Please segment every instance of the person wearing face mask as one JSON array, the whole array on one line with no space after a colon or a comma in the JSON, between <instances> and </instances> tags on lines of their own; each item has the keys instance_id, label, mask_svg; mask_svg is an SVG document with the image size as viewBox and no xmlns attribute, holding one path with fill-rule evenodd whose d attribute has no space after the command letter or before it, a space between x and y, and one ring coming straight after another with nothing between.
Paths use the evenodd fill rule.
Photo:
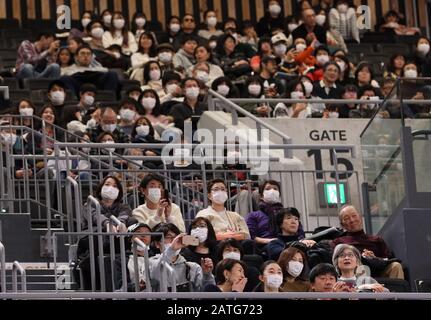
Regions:
<instances>
[{"instance_id":1,"label":"person wearing face mask","mask_svg":"<svg viewBox=\"0 0 431 320\"><path fill-rule=\"evenodd\" d=\"M268 180L259 186L259 191L260 199L258 211L250 212L245 218L251 238L256 242L258 250L262 251L264 246L276 238L277 234L273 222L275 213L283 207L280 196L280 186L279 182L272 180Z\"/></svg>"},{"instance_id":2,"label":"person wearing face mask","mask_svg":"<svg viewBox=\"0 0 431 320\"><path fill-rule=\"evenodd\" d=\"M82 119L82 123L86 123L91 119L91 115L96 109L95 103L95 99L97 92L97 87L92 84L84 84L80 87L79 94L80 100L77 106L79 107Z\"/></svg>"},{"instance_id":3,"label":"person wearing face mask","mask_svg":"<svg viewBox=\"0 0 431 320\"><path fill-rule=\"evenodd\" d=\"M36 108L32 101L27 99L22 99L18 104L18 105L15 111L15 114L17 114L24 118L21 119L23 120L20 120L19 125L30 127L32 126L32 118L31 118L34 114ZM22 132L18 133L22 135ZM24 135L26 135L25 132Z\"/></svg>"},{"instance_id":4,"label":"person wearing face mask","mask_svg":"<svg viewBox=\"0 0 431 320\"><path fill-rule=\"evenodd\" d=\"M104 132L110 133L114 135L115 139L118 143L129 143L130 139L117 125L117 113L112 108L108 107L102 109L100 115L100 121L96 128L90 128L86 131L90 134L91 141L95 142L100 135Z\"/></svg>"},{"instance_id":5,"label":"person wearing face mask","mask_svg":"<svg viewBox=\"0 0 431 320\"><path fill-rule=\"evenodd\" d=\"M151 122L152 125L156 127L160 124L161 125L167 124L168 120L166 116L162 115L161 112L160 100L158 94L153 89L148 89L143 91L139 99L144 112L140 112ZM157 139L159 137L158 132L156 135Z\"/></svg>"},{"instance_id":6,"label":"person wearing face mask","mask_svg":"<svg viewBox=\"0 0 431 320\"><path fill-rule=\"evenodd\" d=\"M265 14L259 21L256 27L256 30L259 37L266 36L271 36L274 29L279 29L284 30L286 25L285 17L281 6L280 1L275 0L271 0L268 4Z\"/></svg>"},{"instance_id":7,"label":"person wearing face mask","mask_svg":"<svg viewBox=\"0 0 431 320\"><path fill-rule=\"evenodd\" d=\"M273 222L276 228L277 238L267 244L266 249L268 257L274 260L278 260L281 253L284 249L293 246L300 246L306 248L311 248L317 243L312 240L305 240L304 237L305 234L300 223L300 216L299 211L295 208L291 207L289 208L284 208L278 211L275 215Z\"/></svg>"},{"instance_id":8,"label":"person wearing face mask","mask_svg":"<svg viewBox=\"0 0 431 320\"><path fill-rule=\"evenodd\" d=\"M164 97L165 93L163 89L162 82L162 72L159 63L156 61L150 61L144 65L143 76L143 85L141 88L142 91L146 90L151 89L157 92L157 94L160 98Z\"/></svg>"},{"instance_id":9,"label":"person wearing face mask","mask_svg":"<svg viewBox=\"0 0 431 320\"><path fill-rule=\"evenodd\" d=\"M161 236L154 236L154 246L161 251L161 254L157 254L149 259L149 278L151 283L152 291L155 292L166 290L165 288L161 288L161 277L165 275L164 267L164 263L168 264L173 268L176 279L176 292L199 292L209 285L215 285L214 277L212 273L214 267L212 263L211 259L205 259L199 264L187 261L180 253L185 246L182 242L185 235L180 233L180 231L174 224L169 223L165 224L161 224L152 231L163 234L163 242ZM145 287L146 275L146 269L143 263L139 268L139 278L141 288ZM173 291L170 277L167 281L168 291ZM134 279L134 272L129 275ZM129 259L129 267L132 264Z\"/></svg>"},{"instance_id":10,"label":"person wearing face mask","mask_svg":"<svg viewBox=\"0 0 431 320\"><path fill-rule=\"evenodd\" d=\"M209 70L208 75L208 79L204 78L202 79L204 83L206 83L209 88L214 80L220 77L225 76L223 70L217 65L213 63L214 59L213 60L213 55L211 49L206 45L198 45L195 50L194 53L197 63L193 66L188 69L187 72L188 75L197 77L194 74L195 69L201 69L205 71ZM200 66L200 64L204 64L204 66ZM202 77L206 77L205 75Z\"/></svg>"},{"instance_id":11,"label":"person wearing face mask","mask_svg":"<svg viewBox=\"0 0 431 320\"><path fill-rule=\"evenodd\" d=\"M431 75L431 58L430 41L425 37L420 37L417 42L413 57L417 65L418 66L419 66L422 71L422 75L425 77L430 77Z\"/></svg>"},{"instance_id":12,"label":"person wearing face mask","mask_svg":"<svg viewBox=\"0 0 431 320\"><path fill-rule=\"evenodd\" d=\"M352 74L351 64L349 60L346 56L340 55L334 57L334 61L339 65L340 69L340 76L338 82L343 87L347 85L350 85L354 83L354 78Z\"/></svg>"},{"instance_id":13,"label":"person wearing face mask","mask_svg":"<svg viewBox=\"0 0 431 320\"><path fill-rule=\"evenodd\" d=\"M157 33L157 39L159 44L168 43L172 45L173 45L181 29L181 19L177 16L170 16L166 21L166 27L164 31L163 32L161 27Z\"/></svg>"},{"instance_id":14,"label":"person wearing face mask","mask_svg":"<svg viewBox=\"0 0 431 320\"><path fill-rule=\"evenodd\" d=\"M286 292L310 292L310 284L308 280L308 274L309 270L307 258L305 252L295 247L289 247L282 252L278 260L278 263L282 269L284 281L281 287L281 291Z\"/></svg>"},{"instance_id":15,"label":"person wearing face mask","mask_svg":"<svg viewBox=\"0 0 431 320\"><path fill-rule=\"evenodd\" d=\"M207 91L207 88L211 86L212 81L210 81L210 68L209 63L205 62L198 62L192 70L192 77L200 81L201 87L204 88L202 92L202 93Z\"/></svg>"},{"instance_id":16,"label":"person wearing face mask","mask_svg":"<svg viewBox=\"0 0 431 320\"><path fill-rule=\"evenodd\" d=\"M66 96L66 86L64 82L59 80L55 80L50 83L48 87L48 91L47 96L49 101L49 105L55 108L55 109L58 114L62 114L62 110L63 110L65 106Z\"/></svg>"},{"instance_id":17,"label":"person wearing face mask","mask_svg":"<svg viewBox=\"0 0 431 320\"><path fill-rule=\"evenodd\" d=\"M264 292L268 293L277 292L281 292L281 286L283 282L283 273L281 268L276 261L268 260L263 263L260 270L260 277L259 275L260 284L252 291L257 292Z\"/></svg>"},{"instance_id":18,"label":"person wearing face mask","mask_svg":"<svg viewBox=\"0 0 431 320\"><path fill-rule=\"evenodd\" d=\"M205 29L201 29L198 31L198 35L203 38L209 40L212 36L216 36L217 37L223 34L223 30L217 29L217 24L218 24L216 12L212 10L208 10L206 11L205 11L203 16L206 27Z\"/></svg>"},{"instance_id":19,"label":"person wearing face mask","mask_svg":"<svg viewBox=\"0 0 431 320\"><path fill-rule=\"evenodd\" d=\"M173 58L175 53L174 50L173 46L169 43L163 43L157 46L157 56L163 75L167 71L174 71L175 67L173 63Z\"/></svg>"},{"instance_id":20,"label":"person wearing face mask","mask_svg":"<svg viewBox=\"0 0 431 320\"><path fill-rule=\"evenodd\" d=\"M308 43L312 43L313 39L317 39L321 44L327 44L327 33L325 28L321 26L316 23L316 15L315 11L311 8L307 8L302 11L301 16L304 23L297 27L292 33L293 40L296 40L297 38L301 38L305 39Z\"/></svg>"},{"instance_id":21,"label":"person wearing face mask","mask_svg":"<svg viewBox=\"0 0 431 320\"><path fill-rule=\"evenodd\" d=\"M196 217L203 217L208 219L212 224L217 236L217 240L222 240L228 238L233 238L240 240L250 239L250 234L246 223L243 217L238 214L238 213L226 210L225 204L228 199L227 188L223 179L214 179L208 185L208 197L212 204L206 209L199 211Z\"/></svg>"},{"instance_id":22,"label":"person wearing face mask","mask_svg":"<svg viewBox=\"0 0 431 320\"><path fill-rule=\"evenodd\" d=\"M101 14L101 19L103 23L104 28L107 30L109 30L111 28L112 24L112 13L107 9L105 9Z\"/></svg>"},{"instance_id":23,"label":"person wearing face mask","mask_svg":"<svg viewBox=\"0 0 431 320\"><path fill-rule=\"evenodd\" d=\"M185 99L183 103L174 105L168 114L168 123L174 123L176 128L180 129L184 131L185 121L191 120L192 126L193 131L197 130L197 122L199 121L199 117L207 110L207 105L199 101L200 90L200 86L199 81L193 78L187 78L182 81L181 88L185 95Z\"/></svg>"},{"instance_id":24,"label":"person wearing face mask","mask_svg":"<svg viewBox=\"0 0 431 320\"><path fill-rule=\"evenodd\" d=\"M120 123L119 121L118 126L127 136L131 137L131 134L135 124L135 121L138 115L138 102L133 99L129 98L126 98L120 102L120 110L119 114L121 118Z\"/></svg>"},{"instance_id":25,"label":"person wearing face mask","mask_svg":"<svg viewBox=\"0 0 431 320\"><path fill-rule=\"evenodd\" d=\"M299 80L290 81L287 85L286 98L293 99L304 99L304 103L295 103L291 105L287 106L283 103L277 104L274 110L273 117L296 118L304 119L311 116L311 110L309 106L305 101L306 96L304 83Z\"/></svg>"},{"instance_id":26,"label":"person wearing face mask","mask_svg":"<svg viewBox=\"0 0 431 320\"><path fill-rule=\"evenodd\" d=\"M214 265L216 261L217 245L216 235L211 223L205 218L195 218L191 223L188 229L188 234L200 240L198 246L192 246L190 245L181 251L181 255L188 261L197 263L201 265L202 259L210 259Z\"/></svg>"},{"instance_id":27,"label":"person wearing face mask","mask_svg":"<svg viewBox=\"0 0 431 320\"><path fill-rule=\"evenodd\" d=\"M145 197L145 203L133 210L132 215L141 223L146 223L152 228L161 223L173 223L181 232L185 232L185 225L180 208L168 198L166 196L165 187L165 182L164 178L158 175L149 173L145 176L140 185L139 190Z\"/></svg>"},{"instance_id":28,"label":"person wearing face mask","mask_svg":"<svg viewBox=\"0 0 431 320\"><path fill-rule=\"evenodd\" d=\"M334 4L334 8L331 9L329 13L329 22L330 28L335 30L339 32L347 43L360 43L359 32L357 25L357 18L355 10L353 7L349 7L349 2L346 0L336 0Z\"/></svg>"},{"instance_id":29,"label":"person wearing face mask","mask_svg":"<svg viewBox=\"0 0 431 320\"><path fill-rule=\"evenodd\" d=\"M214 81L211 86L212 89L224 97L229 98L227 99L234 98L239 98L240 94L239 90L236 85L233 84L229 78L223 76L216 79ZM215 102L216 110L223 110L224 104L221 102Z\"/></svg>"},{"instance_id":30,"label":"person wearing face mask","mask_svg":"<svg viewBox=\"0 0 431 320\"><path fill-rule=\"evenodd\" d=\"M113 215L119 219L122 223L122 225L111 229L110 231L126 232L125 226L131 214L131 210L128 205L122 203L123 195L123 188L120 181L115 176L106 176L99 184L94 192L94 196L100 203L100 214L96 213L95 207L87 203L84 204L83 211L83 229L88 230L90 222L92 225L95 232L100 218L102 229L107 231L110 216ZM90 213L90 217L88 214L88 206L91 206Z\"/></svg>"},{"instance_id":31,"label":"person wearing face mask","mask_svg":"<svg viewBox=\"0 0 431 320\"><path fill-rule=\"evenodd\" d=\"M131 56L131 63L133 70L132 75L131 73L130 79L139 81L143 84L143 68L149 61L153 61L157 59L157 45L155 37L151 32L145 32L141 34L138 40L139 48L138 46L138 51Z\"/></svg>"},{"instance_id":32,"label":"person wearing face mask","mask_svg":"<svg viewBox=\"0 0 431 320\"><path fill-rule=\"evenodd\" d=\"M340 116L338 105L327 105L326 109L323 111L323 115L322 119L338 119Z\"/></svg>"},{"instance_id":33,"label":"person wearing face mask","mask_svg":"<svg viewBox=\"0 0 431 320\"><path fill-rule=\"evenodd\" d=\"M161 114L168 115L170 111L173 106L184 101L183 93L181 87L181 76L177 72L171 71L167 71L163 73L162 81L162 85L164 89L165 93L164 97L160 100L161 104Z\"/></svg>"},{"instance_id":34,"label":"person wearing face mask","mask_svg":"<svg viewBox=\"0 0 431 320\"><path fill-rule=\"evenodd\" d=\"M258 99L264 97L264 88L262 80L259 76L255 75L249 77L246 81L245 86L245 90L241 90L241 97L243 98ZM269 110L261 110L264 108L258 109L262 106L266 106L266 104L244 103L239 105L245 110L254 114L258 114L258 111L261 111L262 116L266 116Z\"/></svg>"},{"instance_id":35,"label":"person wearing face mask","mask_svg":"<svg viewBox=\"0 0 431 320\"><path fill-rule=\"evenodd\" d=\"M311 80L316 81L320 81L323 79L324 75L324 71L323 67L329 62L331 61L331 58L329 50L326 46L320 46L316 48L315 47L314 55L315 59L315 63L314 68L311 68L306 74Z\"/></svg>"},{"instance_id":36,"label":"person wearing face mask","mask_svg":"<svg viewBox=\"0 0 431 320\"><path fill-rule=\"evenodd\" d=\"M107 48L113 45L118 45L121 47L123 55L130 56L138 50L138 45L134 36L133 33L129 32L126 26L126 22L121 12L115 12L112 19L112 25L110 30L105 32L102 39L104 47Z\"/></svg>"},{"instance_id":37,"label":"person wearing face mask","mask_svg":"<svg viewBox=\"0 0 431 320\"><path fill-rule=\"evenodd\" d=\"M157 21L158 22L150 21L149 22L144 12L136 12L133 16L131 21L131 32L135 35L136 41L140 42L139 41L140 38L143 33L147 32L152 34L154 39L156 39L156 37L153 31L161 30L161 24Z\"/></svg>"}]
</instances>

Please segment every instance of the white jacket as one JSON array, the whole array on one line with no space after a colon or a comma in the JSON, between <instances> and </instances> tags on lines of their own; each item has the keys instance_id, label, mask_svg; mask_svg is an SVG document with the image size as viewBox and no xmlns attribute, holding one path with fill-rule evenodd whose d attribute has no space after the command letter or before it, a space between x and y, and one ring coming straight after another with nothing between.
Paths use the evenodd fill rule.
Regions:
<instances>
[{"instance_id":1,"label":"white jacket","mask_svg":"<svg viewBox=\"0 0 431 320\"><path fill-rule=\"evenodd\" d=\"M132 212L132 216L136 218L139 223L144 223L148 225L153 229L157 225L160 223L172 223L179 228L180 232L183 233L186 231L184 222L182 214L180 209L175 203L171 203L171 214L168 220L166 220L164 214L161 218L157 214L157 210L151 210L144 204L138 207Z\"/></svg>"}]
</instances>

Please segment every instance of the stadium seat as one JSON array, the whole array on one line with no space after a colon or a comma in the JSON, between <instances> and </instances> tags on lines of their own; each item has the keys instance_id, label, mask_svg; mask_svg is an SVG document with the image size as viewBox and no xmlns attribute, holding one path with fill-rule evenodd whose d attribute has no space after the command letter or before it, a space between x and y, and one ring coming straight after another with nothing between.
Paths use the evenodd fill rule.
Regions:
<instances>
[{"instance_id":1,"label":"stadium seat","mask_svg":"<svg viewBox=\"0 0 431 320\"><path fill-rule=\"evenodd\" d=\"M17 19L0 19L0 28L3 29L9 29L14 28L18 29L19 27L19 20Z\"/></svg>"},{"instance_id":2,"label":"stadium seat","mask_svg":"<svg viewBox=\"0 0 431 320\"><path fill-rule=\"evenodd\" d=\"M23 99L30 99L31 97L31 91L26 89L19 89L17 90L10 90L9 92L10 100L13 101L19 101Z\"/></svg>"},{"instance_id":3,"label":"stadium seat","mask_svg":"<svg viewBox=\"0 0 431 320\"><path fill-rule=\"evenodd\" d=\"M393 54L397 53L401 53L405 55L407 55L410 53L410 49L409 45L405 44L395 43L383 43L377 45L378 51L379 52L387 56L387 57Z\"/></svg>"},{"instance_id":4,"label":"stadium seat","mask_svg":"<svg viewBox=\"0 0 431 320\"><path fill-rule=\"evenodd\" d=\"M417 293L418 292L426 293L430 293L431 291L431 279L417 279L419 280L415 280L415 285Z\"/></svg>"},{"instance_id":5,"label":"stadium seat","mask_svg":"<svg viewBox=\"0 0 431 320\"><path fill-rule=\"evenodd\" d=\"M23 88L31 90L47 90L47 89L49 85L53 80L53 79L44 78L40 78L38 79L24 79L23 82Z\"/></svg>"},{"instance_id":6,"label":"stadium seat","mask_svg":"<svg viewBox=\"0 0 431 320\"><path fill-rule=\"evenodd\" d=\"M347 46L349 54L350 53L364 53L362 54L374 53L374 49L372 44L365 43L367 44L348 44Z\"/></svg>"},{"instance_id":7,"label":"stadium seat","mask_svg":"<svg viewBox=\"0 0 431 320\"><path fill-rule=\"evenodd\" d=\"M115 92L103 90L99 91L98 91L95 98L96 101L110 101L112 102L117 101L116 95Z\"/></svg>"},{"instance_id":8,"label":"stadium seat","mask_svg":"<svg viewBox=\"0 0 431 320\"><path fill-rule=\"evenodd\" d=\"M411 292L411 287L408 281L402 279L382 278L375 278L376 281L383 285L389 290L392 292Z\"/></svg>"},{"instance_id":9,"label":"stadium seat","mask_svg":"<svg viewBox=\"0 0 431 320\"><path fill-rule=\"evenodd\" d=\"M128 88L138 86L140 87L140 82L136 80L132 80L126 79L120 82L122 92L123 91L127 91Z\"/></svg>"},{"instance_id":10,"label":"stadium seat","mask_svg":"<svg viewBox=\"0 0 431 320\"><path fill-rule=\"evenodd\" d=\"M120 103L116 101L99 101L98 103L97 101L97 106L101 108L111 107L115 110L118 110L120 106Z\"/></svg>"},{"instance_id":11,"label":"stadium seat","mask_svg":"<svg viewBox=\"0 0 431 320\"><path fill-rule=\"evenodd\" d=\"M3 80L0 84L0 85L4 86L8 86L9 88L9 90L15 90L19 89L19 83L17 79L15 78L3 78Z\"/></svg>"}]
</instances>

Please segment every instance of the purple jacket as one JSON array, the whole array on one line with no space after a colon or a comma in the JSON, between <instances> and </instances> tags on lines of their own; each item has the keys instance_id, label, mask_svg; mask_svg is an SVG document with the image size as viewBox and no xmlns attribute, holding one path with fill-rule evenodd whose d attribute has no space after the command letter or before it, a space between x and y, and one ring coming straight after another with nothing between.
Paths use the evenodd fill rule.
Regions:
<instances>
[{"instance_id":1,"label":"purple jacket","mask_svg":"<svg viewBox=\"0 0 431 320\"><path fill-rule=\"evenodd\" d=\"M245 219L250 232L251 240L257 237L270 239L271 238L277 238L277 232L274 227L273 218L275 213L283 207L281 203L268 204L263 201L259 203L259 211L252 212L247 215Z\"/></svg>"}]
</instances>

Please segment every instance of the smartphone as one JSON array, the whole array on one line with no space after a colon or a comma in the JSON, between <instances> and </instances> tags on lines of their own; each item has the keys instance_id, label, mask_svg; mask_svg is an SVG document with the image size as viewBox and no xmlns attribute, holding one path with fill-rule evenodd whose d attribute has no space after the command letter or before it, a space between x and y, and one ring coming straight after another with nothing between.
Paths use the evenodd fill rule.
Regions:
<instances>
[{"instance_id":1,"label":"smartphone","mask_svg":"<svg viewBox=\"0 0 431 320\"><path fill-rule=\"evenodd\" d=\"M170 203L170 197L169 192L166 188L164 191L163 199L164 199Z\"/></svg>"},{"instance_id":2,"label":"smartphone","mask_svg":"<svg viewBox=\"0 0 431 320\"><path fill-rule=\"evenodd\" d=\"M182 239L182 244L186 246L198 246L199 244L199 239L190 235L185 235Z\"/></svg>"}]
</instances>

